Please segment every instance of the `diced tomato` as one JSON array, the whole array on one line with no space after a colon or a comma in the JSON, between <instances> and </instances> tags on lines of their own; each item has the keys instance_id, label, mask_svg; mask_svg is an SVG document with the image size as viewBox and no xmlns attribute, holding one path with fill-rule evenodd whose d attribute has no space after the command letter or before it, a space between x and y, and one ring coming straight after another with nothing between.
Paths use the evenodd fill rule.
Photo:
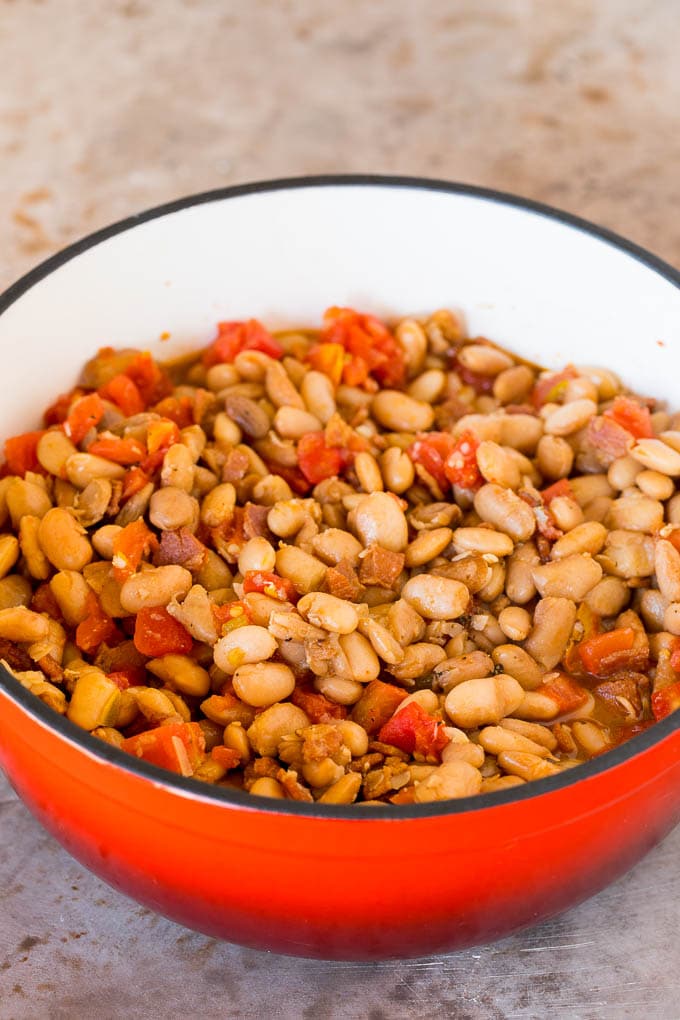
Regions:
<instances>
[{"instance_id":1,"label":"diced tomato","mask_svg":"<svg viewBox=\"0 0 680 1020\"><path fill-rule=\"evenodd\" d=\"M103 435L88 446L88 453L124 466L136 465L146 457L146 450L141 442L133 438L121 438L111 435Z\"/></svg>"},{"instance_id":2,"label":"diced tomato","mask_svg":"<svg viewBox=\"0 0 680 1020\"><path fill-rule=\"evenodd\" d=\"M211 750L210 757L221 766L228 770L235 768L240 764L241 758L239 752L234 749L222 745L218 745Z\"/></svg>"},{"instance_id":3,"label":"diced tomato","mask_svg":"<svg viewBox=\"0 0 680 1020\"><path fill-rule=\"evenodd\" d=\"M134 467L127 471L123 479L123 486L121 496L121 501L124 502L143 489L150 482L150 477L139 467Z\"/></svg>"},{"instance_id":4,"label":"diced tomato","mask_svg":"<svg viewBox=\"0 0 680 1020\"><path fill-rule=\"evenodd\" d=\"M116 581L121 584L135 573L140 564L145 553L149 552L157 544L157 539L147 526L141 517L127 525L115 538L113 544L113 574Z\"/></svg>"},{"instance_id":5,"label":"diced tomato","mask_svg":"<svg viewBox=\"0 0 680 1020\"><path fill-rule=\"evenodd\" d=\"M328 376L336 387L341 382L346 361L346 354L344 346L339 343L326 342L314 345L309 351L306 359L311 368Z\"/></svg>"},{"instance_id":6,"label":"diced tomato","mask_svg":"<svg viewBox=\"0 0 680 1020\"><path fill-rule=\"evenodd\" d=\"M335 703L323 695L308 688L297 686L290 697L291 702L304 711L313 723L328 723L338 719L345 719L349 713L345 707Z\"/></svg>"},{"instance_id":7,"label":"diced tomato","mask_svg":"<svg viewBox=\"0 0 680 1020\"><path fill-rule=\"evenodd\" d=\"M545 506L549 506L550 502L554 499L564 497L574 498L573 490L567 478L560 479L541 491L541 495Z\"/></svg>"},{"instance_id":8,"label":"diced tomato","mask_svg":"<svg viewBox=\"0 0 680 1020\"><path fill-rule=\"evenodd\" d=\"M124 668L120 668L106 674L108 677L121 690L126 690L130 687L145 685L146 671L141 667L132 666Z\"/></svg>"},{"instance_id":9,"label":"diced tomato","mask_svg":"<svg viewBox=\"0 0 680 1020\"><path fill-rule=\"evenodd\" d=\"M652 712L656 721L659 721L680 708L680 680L653 692L651 699L651 704Z\"/></svg>"},{"instance_id":10,"label":"diced tomato","mask_svg":"<svg viewBox=\"0 0 680 1020\"><path fill-rule=\"evenodd\" d=\"M95 592L89 592L87 599L87 606L88 616L77 626L75 639L77 647L85 653L94 653L102 643L110 644L118 642L123 638L114 621L103 610Z\"/></svg>"},{"instance_id":11,"label":"diced tomato","mask_svg":"<svg viewBox=\"0 0 680 1020\"><path fill-rule=\"evenodd\" d=\"M416 702L412 702L397 711L381 728L378 735L379 741L396 746L407 753L420 755L426 759L441 760L441 751L450 741L442 721L431 716Z\"/></svg>"},{"instance_id":12,"label":"diced tomato","mask_svg":"<svg viewBox=\"0 0 680 1020\"><path fill-rule=\"evenodd\" d=\"M173 388L172 381L154 360L148 352L143 352L135 355L124 370L124 374L134 382L146 407L157 403L170 393Z\"/></svg>"},{"instance_id":13,"label":"diced tomato","mask_svg":"<svg viewBox=\"0 0 680 1020\"><path fill-rule=\"evenodd\" d=\"M477 463L477 450L479 446L479 441L471 431L464 431L457 439L453 450L447 459L445 466L445 472L451 484L467 490L474 490L480 487L484 482Z\"/></svg>"},{"instance_id":14,"label":"diced tomato","mask_svg":"<svg viewBox=\"0 0 680 1020\"><path fill-rule=\"evenodd\" d=\"M646 665L648 656L646 645L636 644L636 631L632 628L619 628L614 630L595 635L577 646L581 661L586 672L594 676L608 676L621 669L641 669Z\"/></svg>"},{"instance_id":15,"label":"diced tomato","mask_svg":"<svg viewBox=\"0 0 680 1020\"><path fill-rule=\"evenodd\" d=\"M339 474L343 466L343 455L339 449L327 446L323 432L306 433L299 441L297 449L298 461L301 472L310 484L314 485L328 478Z\"/></svg>"},{"instance_id":16,"label":"diced tomato","mask_svg":"<svg viewBox=\"0 0 680 1020\"><path fill-rule=\"evenodd\" d=\"M531 397L534 407L538 409L547 403L557 402L563 397L568 382L572 379L576 378L578 374L573 367L568 367L560 372L551 373L538 379L534 387Z\"/></svg>"},{"instance_id":17,"label":"diced tomato","mask_svg":"<svg viewBox=\"0 0 680 1020\"><path fill-rule=\"evenodd\" d=\"M295 493L303 496L308 494L311 488L311 484L297 467L290 467L278 464L270 460L265 460L266 465L270 473L278 475L284 479Z\"/></svg>"},{"instance_id":18,"label":"diced tomato","mask_svg":"<svg viewBox=\"0 0 680 1020\"><path fill-rule=\"evenodd\" d=\"M249 624L252 620L252 613L247 603L240 601L236 601L220 605L213 605L212 609L215 620L223 636L237 628Z\"/></svg>"},{"instance_id":19,"label":"diced tomato","mask_svg":"<svg viewBox=\"0 0 680 1020\"><path fill-rule=\"evenodd\" d=\"M153 454L161 450L166 451L171 446L180 441L180 433L179 428L176 422L169 418L150 422L147 428L147 436L146 440L148 453Z\"/></svg>"},{"instance_id":20,"label":"diced tomato","mask_svg":"<svg viewBox=\"0 0 680 1020\"><path fill-rule=\"evenodd\" d=\"M79 388L75 388L67 393L60 395L55 402L46 409L43 416L44 424L48 427L63 424L66 420L72 403L84 395L84 391Z\"/></svg>"},{"instance_id":21,"label":"diced tomato","mask_svg":"<svg viewBox=\"0 0 680 1020\"><path fill-rule=\"evenodd\" d=\"M121 749L136 757L180 775L191 776L201 762L205 760L205 739L199 723L173 723L151 729L124 740Z\"/></svg>"},{"instance_id":22,"label":"diced tomato","mask_svg":"<svg viewBox=\"0 0 680 1020\"><path fill-rule=\"evenodd\" d=\"M232 363L238 354L247 350L259 351L275 359L280 359L284 352L282 346L256 318L245 321L227 321L218 323L218 336L204 354L203 361L207 368L220 363Z\"/></svg>"},{"instance_id":23,"label":"diced tomato","mask_svg":"<svg viewBox=\"0 0 680 1020\"><path fill-rule=\"evenodd\" d=\"M166 608L162 607L140 609L136 617L134 636L134 644L138 651L144 655L154 658L169 654L177 654L186 655L191 652L193 645L192 637L180 622L170 615Z\"/></svg>"},{"instance_id":24,"label":"diced tomato","mask_svg":"<svg viewBox=\"0 0 680 1020\"><path fill-rule=\"evenodd\" d=\"M560 715L566 714L575 711L588 701L589 695L588 691L571 678L564 675L560 675L540 685L538 689L539 693L548 697L557 704Z\"/></svg>"},{"instance_id":25,"label":"diced tomato","mask_svg":"<svg viewBox=\"0 0 680 1020\"><path fill-rule=\"evenodd\" d=\"M321 337L322 341L341 345L351 357L343 371L343 379L349 385L360 385L369 373L385 387L401 386L405 378L405 358L403 349L392 333L375 317L349 308L331 307L324 314L324 321Z\"/></svg>"},{"instance_id":26,"label":"diced tomato","mask_svg":"<svg viewBox=\"0 0 680 1020\"><path fill-rule=\"evenodd\" d=\"M432 432L419 435L406 451L411 460L415 464L420 464L435 481L443 493L449 490L450 484L446 469L446 464L450 456L455 452L456 442L450 433L442 432Z\"/></svg>"},{"instance_id":27,"label":"diced tomato","mask_svg":"<svg viewBox=\"0 0 680 1020\"><path fill-rule=\"evenodd\" d=\"M297 602L299 596L292 582L274 573L265 571L250 570L245 573L243 585L243 593L258 592L283 601Z\"/></svg>"},{"instance_id":28,"label":"diced tomato","mask_svg":"<svg viewBox=\"0 0 680 1020\"><path fill-rule=\"evenodd\" d=\"M372 681L366 686L360 700L354 705L351 715L352 720L358 723L370 734L375 734L387 723L403 700L407 697L407 692L393 685L376 679Z\"/></svg>"},{"instance_id":29,"label":"diced tomato","mask_svg":"<svg viewBox=\"0 0 680 1020\"><path fill-rule=\"evenodd\" d=\"M171 396L166 397L153 407L154 412L171 421L179 428L185 428L194 424L194 411L193 402L190 396L179 396L181 397Z\"/></svg>"},{"instance_id":30,"label":"diced tomato","mask_svg":"<svg viewBox=\"0 0 680 1020\"><path fill-rule=\"evenodd\" d=\"M676 672L680 672L680 638L676 638L674 641L670 657L670 667Z\"/></svg>"},{"instance_id":31,"label":"diced tomato","mask_svg":"<svg viewBox=\"0 0 680 1020\"><path fill-rule=\"evenodd\" d=\"M651 415L648 408L639 404L636 400L625 396L617 396L614 400L612 406L604 412L604 417L611 419L627 431L636 439L653 437L654 433L651 420Z\"/></svg>"},{"instance_id":32,"label":"diced tomato","mask_svg":"<svg viewBox=\"0 0 680 1020\"><path fill-rule=\"evenodd\" d=\"M38 430L12 437L6 440L4 446L4 454L6 461L8 473L24 477L27 472L45 473L37 458L37 446L46 430Z\"/></svg>"},{"instance_id":33,"label":"diced tomato","mask_svg":"<svg viewBox=\"0 0 680 1020\"><path fill-rule=\"evenodd\" d=\"M389 802L393 804L402 805L411 804L415 803L415 795L416 789L415 784L403 787L395 794L389 797Z\"/></svg>"},{"instance_id":34,"label":"diced tomato","mask_svg":"<svg viewBox=\"0 0 680 1020\"><path fill-rule=\"evenodd\" d=\"M114 403L126 417L131 417L144 411L146 406L137 386L131 378L122 373L115 376L106 384L99 388L98 392L101 397Z\"/></svg>"},{"instance_id":35,"label":"diced tomato","mask_svg":"<svg viewBox=\"0 0 680 1020\"><path fill-rule=\"evenodd\" d=\"M74 444L79 444L90 429L98 425L105 413L105 407L101 398L98 393L92 393L80 399L73 405L63 426L65 434L71 439Z\"/></svg>"}]
</instances>

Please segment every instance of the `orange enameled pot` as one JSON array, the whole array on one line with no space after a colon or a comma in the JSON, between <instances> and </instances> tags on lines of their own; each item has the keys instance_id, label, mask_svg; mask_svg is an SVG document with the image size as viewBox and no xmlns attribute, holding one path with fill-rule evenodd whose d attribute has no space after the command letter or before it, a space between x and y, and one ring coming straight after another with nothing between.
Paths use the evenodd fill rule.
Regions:
<instances>
[{"instance_id":1,"label":"orange enameled pot","mask_svg":"<svg viewBox=\"0 0 680 1020\"><path fill-rule=\"evenodd\" d=\"M107 746L55 714L0 669L0 763L27 806L70 852L113 886L197 930L262 948L309 956L356 958L415 955L488 941L552 915L590 895L629 868L680 820L680 712L580 768L503 793L431 805L375 808L339 807L264 800L170 775ZM367 177L276 182L199 196L110 228L51 260L12 288L0 302L0 346L22 352L21 364L2 380L1 432L4 436L35 424L43 406L75 380L79 366L102 344L149 346L167 329L172 333L169 355L208 340L214 320L257 315L273 325L316 321L329 303L352 304L380 313L419 312L446 305L465 307L471 327L542 363L595 361L616 369L639 389L678 400L673 343L680 336L680 279L673 270L630 245L589 225L511 197L432 182ZM636 378L627 368L635 348Z\"/></svg>"}]
</instances>

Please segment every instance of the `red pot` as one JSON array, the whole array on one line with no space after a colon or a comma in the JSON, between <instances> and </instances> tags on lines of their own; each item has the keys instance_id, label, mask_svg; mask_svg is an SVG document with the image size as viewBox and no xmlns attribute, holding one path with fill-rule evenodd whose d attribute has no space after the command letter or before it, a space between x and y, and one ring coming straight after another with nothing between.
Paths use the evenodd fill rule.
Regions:
<instances>
[{"instance_id":1,"label":"red pot","mask_svg":"<svg viewBox=\"0 0 680 1020\"><path fill-rule=\"evenodd\" d=\"M307 956L359 958L418 955L488 941L551 916L597 891L631 866L680 820L680 712L580 768L495 795L429 805L369 809L270 801L172 776L103 744L47 709L0 668L0 764L29 808L71 853L112 885L151 907L203 932L253 946ZM655 258L588 224L512 197L434 182L351 178L315 179L251 186L187 200L104 230L38 268L0 299L0 349L21 352L1 386L0 436L36 426L36 411L73 383L79 367L103 342L139 346L170 329L169 355L208 340L215 320L257 315L274 324L315 321L328 303L357 303L377 312L423 311L442 305L467 305L472 332L487 334L538 362L597 361L625 373L635 349L635 382L640 390L677 398L677 357L669 341L680 320L680 276Z\"/></svg>"}]
</instances>

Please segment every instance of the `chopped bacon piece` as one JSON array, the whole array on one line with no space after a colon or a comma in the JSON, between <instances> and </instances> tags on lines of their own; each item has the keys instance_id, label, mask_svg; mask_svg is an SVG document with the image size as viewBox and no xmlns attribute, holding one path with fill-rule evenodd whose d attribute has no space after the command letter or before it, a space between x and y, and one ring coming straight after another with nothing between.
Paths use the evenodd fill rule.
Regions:
<instances>
[{"instance_id":1,"label":"chopped bacon piece","mask_svg":"<svg viewBox=\"0 0 680 1020\"><path fill-rule=\"evenodd\" d=\"M328 593L347 601L358 601L362 596L364 589L354 568L349 560L341 560L333 567L328 567L325 577L324 587Z\"/></svg>"},{"instance_id":2,"label":"chopped bacon piece","mask_svg":"<svg viewBox=\"0 0 680 1020\"><path fill-rule=\"evenodd\" d=\"M250 539L254 537L264 537L269 538L271 533L267 524L267 518L271 507L248 502L244 507L243 530L246 539Z\"/></svg>"},{"instance_id":3,"label":"chopped bacon piece","mask_svg":"<svg viewBox=\"0 0 680 1020\"><path fill-rule=\"evenodd\" d=\"M625 676L617 677L599 684L593 688L593 693L600 697L614 714L632 723L642 721L643 705L641 695L641 688L649 685L648 679L642 674L635 673Z\"/></svg>"},{"instance_id":4,"label":"chopped bacon piece","mask_svg":"<svg viewBox=\"0 0 680 1020\"><path fill-rule=\"evenodd\" d=\"M598 416L591 419L587 426L583 442L584 448L591 448L600 464L604 467L609 467L614 460L626 455L633 444L635 438L617 420L604 416Z\"/></svg>"},{"instance_id":5,"label":"chopped bacon piece","mask_svg":"<svg viewBox=\"0 0 680 1020\"><path fill-rule=\"evenodd\" d=\"M34 669L34 665L33 661L26 650L22 646L15 643L4 638L0 638L0 659L5 660L12 670L22 672Z\"/></svg>"},{"instance_id":6,"label":"chopped bacon piece","mask_svg":"<svg viewBox=\"0 0 680 1020\"><path fill-rule=\"evenodd\" d=\"M248 455L242 450L234 448L228 453L222 469L222 481L235 483L243 479L248 472L250 465L250 461Z\"/></svg>"},{"instance_id":7,"label":"chopped bacon piece","mask_svg":"<svg viewBox=\"0 0 680 1020\"><path fill-rule=\"evenodd\" d=\"M375 585L389 589L394 587L404 567L405 557L403 553L394 552L374 544L368 547L360 562L359 580L365 585Z\"/></svg>"},{"instance_id":8,"label":"chopped bacon piece","mask_svg":"<svg viewBox=\"0 0 680 1020\"><path fill-rule=\"evenodd\" d=\"M205 562L207 551L206 547L186 528L181 528L176 531L166 531L161 534L160 545L157 557L158 565L164 565L175 564L183 566L192 572L200 571Z\"/></svg>"}]
</instances>

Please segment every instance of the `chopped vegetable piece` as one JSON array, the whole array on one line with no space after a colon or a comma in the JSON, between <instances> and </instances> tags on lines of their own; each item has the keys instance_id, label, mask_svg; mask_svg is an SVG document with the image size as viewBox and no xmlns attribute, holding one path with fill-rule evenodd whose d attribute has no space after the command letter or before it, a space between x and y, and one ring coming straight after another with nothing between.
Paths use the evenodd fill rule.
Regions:
<instances>
[{"instance_id":1,"label":"chopped vegetable piece","mask_svg":"<svg viewBox=\"0 0 680 1020\"><path fill-rule=\"evenodd\" d=\"M578 652L585 670L593 676L608 676L620 669L637 669L646 666L648 655L646 647L639 646L636 642L636 632L631 628L620 628L594 636L578 645Z\"/></svg>"},{"instance_id":2,"label":"chopped vegetable piece","mask_svg":"<svg viewBox=\"0 0 680 1020\"><path fill-rule=\"evenodd\" d=\"M483 484L483 479L478 467L476 454L480 443L471 431L465 431L457 439L453 450L447 459L445 466L445 473L451 484L467 490L475 490Z\"/></svg>"},{"instance_id":3,"label":"chopped vegetable piece","mask_svg":"<svg viewBox=\"0 0 680 1020\"><path fill-rule=\"evenodd\" d=\"M324 432L314 432L303 436L298 443L297 453L300 470L309 483L314 485L326 479L337 475L341 472L343 465L343 455L339 449L326 446Z\"/></svg>"},{"instance_id":4,"label":"chopped vegetable piece","mask_svg":"<svg viewBox=\"0 0 680 1020\"><path fill-rule=\"evenodd\" d=\"M347 717L348 711L345 707L333 702L322 694L305 687L297 686L290 697L291 702L303 710L307 715L312 723L328 723L338 719L343 719Z\"/></svg>"},{"instance_id":5,"label":"chopped vegetable piece","mask_svg":"<svg viewBox=\"0 0 680 1020\"><path fill-rule=\"evenodd\" d=\"M614 400L612 406L604 411L604 417L611 419L637 439L654 437L654 433L649 409L629 397L617 396Z\"/></svg>"},{"instance_id":6,"label":"chopped vegetable piece","mask_svg":"<svg viewBox=\"0 0 680 1020\"><path fill-rule=\"evenodd\" d=\"M89 592L87 599L88 616L76 628L75 641L78 648L85 653L95 653L102 643L110 644L121 640L121 635L113 619L104 612L98 598L94 592Z\"/></svg>"},{"instance_id":7,"label":"chopped vegetable piece","mask_svg":"<svg viewBox=\"0 0 680 1020\"><path fill-rule=\"evenodd\" d=\"M557 402L563 398L568 382L577 377L578 373L573 367L569 366L563 371L549 374L540 378L535 385L531 397L534 407L539 410L544 404Z\"/></svg>"},{"instance_id":8,"label":"chopped vegetable piece","mask_svg":"<svg viewBox=\"0 0 680 1020\"><path fill-rule=\"evenodd\" d=\"M406 452L414 464L420 464L435 481L443 493L447 491L451 485L446 466L448 460L456 451L456 442L450 433L440 432L431 432L419 435Z\"/></svg>"},{"instance_id":9,"label":"chopped vegetable piece","mask_svg":"<svg viewBox=\"0 0 680 1020\"><path fill-rule=\"evenodd\" d=\"M351 357L343 371L343 381L349 385L361 385L371 375L385 387L402 385L405 378L405 360L403 348L386 326L373 316L361 313L350 308L330 307L324 314L324 324L320 339L330 343L341 345Z\"/></svg>"},{"instance_id":10,"label":"chopped vegetable piece","mask_svg":"<svg viewBox=\"0 0 680 1020\"><path fill-rule=\"evenodd\" d=\"M341 382L344 368L347 358L344 346L339 343L327 342L314 345L307 354L307 361L310 367L327 375L336 386Z\"/></svg>"},{"instance_id":11,"label":"chopped vegetable piece","mask_svg":"<svg viewBox=\"0 0 680 1020\"><path fill-rule=\"evenodd\" d=\"M547 507L553 499L564 497L573 498L573 490L568 480L563 478L555 482L551 485L541 491L542 500Z\"/></svg>"},{"instance_id":12,"label":"chopped vegetable piece","mask_svg":"<svg viewBox=\"0 0 680 1020\"><path fill-rule=\"evenodd\" d=\"M42 468L37 458L37 446L46 430L38 430L19 435L5 440L4 451L8 473L24 477L27 472L33 472L44 473Z\"/></svg>"},{"instance_id":13,"label":"chopped vegetable piece","mask_svg":"<svg viewBox=\"0 0 680 1020\"><path fill-rule=\"evenodd\" d=\"M297 602L299 597L296 589L291 581L274 573L266 571L248 570L244 576L243 591L245 595L251 592L258 592L283 601Z\"/></svg>"},{"instance_id":14,"label":"chopped vegetable piece","mask_svg":"<svg viewBox=\"0 0 680 1020\"><path fill-rule=\"evenodd\" d=\"M399 748L409 754L414 754L429 760L440 761L443 748L450 742L442 721L431 716L417 702L412 702L400 709L381 728L378 735L379 742L390 744Z\"/></svg>"},{"instance_id":15,"label":"chopped vegetable piece","mask_svg":"<svg viewBox=\"0 0 680 1020\"><path fill-rule=\"evenodd\" d=\"M128 418L144 411L146 406L139 390L133 380L123 373L114 376L107 384L99 388L98 392L101 397L116 404L123 414Z\"/></svg>"},{"instance_id":16,"label":"chopped vegetable piece","mask_svg":"<svg viewBox=\"0 0 680 1020\"><path fill-rule=\"evenodd\" d=\"M141 562L144 555L157 545L157 539L141 518L125 526L122 531L116 535L113 545L113 576L122 585L128 577L135 573Z\"/></svg>"},{"instance_id":17,"label":"chopped vegetable piece","mask_svg":"<svg viewBox=\"0 0 680 1020\"><path fill-rule=\"evenodd\" d=\"M147 351L136 354L124 370L124 374L134 382L146 406L156 403L172 392L172 383L170 379Z\"/></svg>"},{"instance_id":18,"label":"chopped vegetable piece","mask_svg":"<svg viewBox=\"0 0 680 1020\"><path fill-rule=\"evenodd\" d=\"M150 422L147 428L147 449L149 454L154 454L162 450L165 451L171 446L180 441L180 433L178 425L174 420L169 418L162 420Z\"/></svg>"},{"instance_id":19,"label":"chopped vegetable piece","mask_svg":"<svg viewBox=\"0 0 680 1020\"><path fill-rule=\"evenodd\" d=\"M652 712L656 721L666 718L670 714L680 708L680 680L653 692L651 699Z\"/></svg>"},{"instance_id":20,"label":"chopped vegetable piece","mask_svg":"<svg viewBox=\"0 0 680 1020\"><path fill-rule=\"evenodd\" d=\"M95 392L80 399L73 405L63 426L64 431L74 444L78 445L90 430L99 424L105 413L105 406L100 396Z\"/></svg>"},{"instance_id":21,"label":"chopped vegetable piece","mask_svg":"<svg viewBox=\"0 0 680 1020\"><path fill-rule=\"evenodd\" d=\"M154 413L161 415L164 418L171 420L179 428L185 428L191 426L194 422L194 413L193 402L190 397L184 395L179 397L169 396L158 402L153 408Z\"/></svg>"},{"instance_id":22,"label":"chopped vegetable piece","mask_svg":"<svg viewBox=\"0 0 680 1020\"><path fill-rule=\"evenodd\" d=\"M365 689L361 697L354 707L351 714L352 720L358 723L370 734L375 734L385 725L392 716L396 709L407 696L407 691L377 679L370 682Z\"/></svg>"},{"instance_id":23,"label":"chopped vegetable piece","mask_svg":"<svg viewBox=\"0 0 680 1020\"><path fill-rule=\"evenodd\" d=\"M238 766L241 760L241 756L237 750L225 746L219 745L211 749L210 757L225 769L230 770Z\"/></svg>"},{"instance_id":24,"label":"chopped vegetable piece","mask_svg":"<svg viewBox=\"0 0 680 1020\"><path fill-rule=\"evenodd\" d=\"M130 666L131 667L118 669L107 673L108 679L115 683L119 690L126 690L130 687L139 686L143 686L146 678L146 672L144 668L140 667Z\"/></svg>"},{"instance_id":25,"label":"chopped vegetable piece","mask_svg":"<svg viewBox=\"0 0 680 1020\"><path fill-rule=\"evenodd\" d=\"M137 440L133 438L122 439L114 436L105 435L92 442L88 448L88 453L98 456L124 466L136 465L146 457L146 451L143 445Z\"/></svg>"},{"instance_id":26,"label":"chopped vegetable piece","mask_svg":"<svg viewBox=\"0 0 680 1020\"><path fill-rule=\"evenodd\" d=\"M221 634L224 635L239 627L249 624L252 620L252 612L246 603L241 601L236 601L219 606L212 605L212 611L218 626L221 630Z\"/></svg>"},{"instance_id":27,"label":"chopped vegetable piece","mask_svg":"<svg viewBox=\"0 0 680 1020\"><path fill-rule=\"evenodd\" d=\"M187 654L192 651L193 641L191 636L181 623L172 617L164 607L142 608L137 614L135 624L134 641L135 647L143 654L154 658L169 654Z\"/></svg>"},{"instance_id":28,"label":"chopped vegetable piece","mask_svg":"<svg viewBox=\"0 0 680 1020\"><path fill-rule=\"evenodd\" d=\"M191 776L205 758L205 738L199 724L191 722L167 724L138 734L123 741L121 749L134 756L147 762L181 775Z\"/></svg>"},{"instance_id":29,"label":"chopped vegetable piece","mask_svg":"<svg viewBox=\"0 0 680 1020\"><path fill-rule=\"evenodd\" d=\"M589 696L588 691L571 678L564 675L559 675L543 683L538 689L539 693L552 699L558 705L560 716L575 711L587 702Z\"/></svg>"},{"instance_id":30,"label":"chopped vegetable piece","mask_svg":"<svg viewBox=\"0 0 680 1020\"><path fill-rule=\"evenodd\" d=\"M57 425L62 425L67 419L71 405L85 393L81 388L76 388L66 393L60 395L55 402L46 409L43 415L44 423L46 427Z\"/></svg>"},{"instance_id":31,"label":"chopped vegetable piece","mask_svg":"<svg viewBox=\"0 0 680 1020\"><path fill-rule=\"evenodd\" d=\"M232 363L239 353L246 350L259 351L275 359L280 359L283 355L283 349L279 343L263 325L256 318L245 321L227 321L218 323L218 335L204 356L204 364L208 367L221 363Z\"/></svg>"},{"instance_id":32,"label":"chopped vegetable piece","mask_svg":"<svg viewBox=\"0 0 680 1020\"><path fill-rule=\"evenodd\" d=\"M143 470L139 467L135 467L127 471L123 479L123 486L121 496L121 501L124 502L143 489L150 482L150 476Z\"/></svg>"}]
</instances>

